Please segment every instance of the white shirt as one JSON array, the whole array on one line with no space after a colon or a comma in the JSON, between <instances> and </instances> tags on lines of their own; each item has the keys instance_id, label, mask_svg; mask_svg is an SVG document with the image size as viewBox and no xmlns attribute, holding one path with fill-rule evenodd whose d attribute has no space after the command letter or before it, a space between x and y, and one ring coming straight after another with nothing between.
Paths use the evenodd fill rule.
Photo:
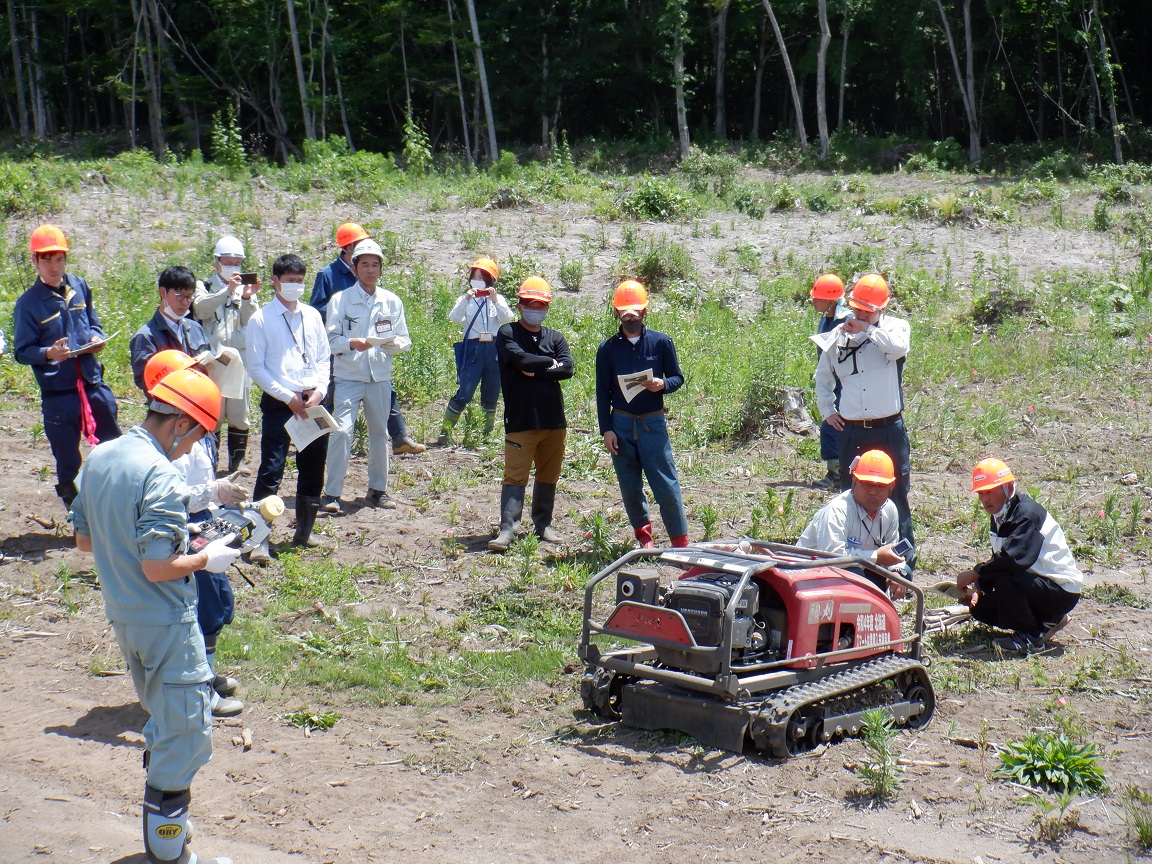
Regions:
<instances>
[{"instance_id":1,"label":"white shirt","mask_svg":"<svg viewBox=\"0 0 1152 864\"><path fill-rule=\"evenodd\" d=\"M460 296L449 315L449 320L465 328L464 339L479 339L482 332L490 334L490 340L502 325L514 321L515 315L504 298L497 293L488 297L469 298L467 292Z\"/></svg>"},{"instance_id":2,"label":"white shirt","mask_svg":"<svg viewBox=\"0 0 1152 864\"><path fill-rule=\"evenodd\" d=\"M182 473L190 493L190 501L187 509L189 514L195 513L207 509L209 505L216 502L213 487L215 473L207 442L202 439L197 441L189 453L173 461L173 465Z\"/></svg>"},{"instance_id":3,"label":"white shirt","mask_svg":"<svg viewBox=\"0 0 1152 864\"><path fill-rule=\"evenodd\" d=\"M392 355L409 350L411 345L402 301L392 292L379 287L371 294L366 293L362 285L358 283L332 296L327 309L327 333L333 359L333 370L335 379L367 383L391 380ZM350 338L393 337L393 341L386 345L372 347L365 351L356 351L349 347Z\"/></svg>"},{"instance_id":4,"label":"white shirt","mask_svg":"<svg viewBox=\"0 0 1152 864\"><path fill-rule=\"evenodd\" d=\"M797 546L828 552L835 555L857 556L875 563L877 549L899 540L898 513L894 504L889 498L872 518L855 500L850 489L837 496L817 511L798 539Z\"/></svg>"},{"instance_id":5,"label":"white shirt","mask_svg":"<svg viewBox=\"0 0 1152 864\"><path fill-rule=\"evenodd\" d=\"M840 324L826 335L827 341L816 368L815 381L817 404L821 418L825 419L838 411L846 420L862 420L883 418L898 414L904 409L898 362L907 355L910 343L910 325L902 319L882 314L879 323L858 334L848 334ZM838 410L835 392L837 380L842 385Z\"/></svg>"},{"instance_id":6,"label":"white shirt","mask_svg":"<svg viewBox=\"0 0 1152 864\"><path fill-rule=\"evenodd\" d=\"M277 296L253 315L248 325L248 372L262 390L286 404L302 391L314 390L326 395L330 374L330 348L322 316L317 310L298 300L295 312L290 311Z\"/></svg>"}]
</instances>

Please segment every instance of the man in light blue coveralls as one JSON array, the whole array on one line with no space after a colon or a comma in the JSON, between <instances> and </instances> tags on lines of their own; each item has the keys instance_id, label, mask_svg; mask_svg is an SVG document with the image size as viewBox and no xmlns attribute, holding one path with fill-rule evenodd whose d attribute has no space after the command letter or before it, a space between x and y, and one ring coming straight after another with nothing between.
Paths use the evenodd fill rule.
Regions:
<instances>
[{"instance_id":1,"label":"man in light blue coveralls","mask_svg":"<svg viewBox=\"0 0 1152 864\"><path fill-rule=\"evenodd\" d=\"M151 716L143 728L147 774L143 806L145 853L150 864L232 864L229 858L200 859L186 846L191 781L211 756L210 688L213 675L206 658L204 638L197 622L197 584L191 577L195 571L223 572L240 552L228 545L231 535L214 540L197 553L187 554L187 510L189 494L182 475L171 463L187 453L219 421L222 399L217 386L201 372L186 368L166 375L154 388L145 421L121 437L96 447L85 464L71 512L78 549L93 553L107 612L142 706Z\"/></svg>"}]
</instances>

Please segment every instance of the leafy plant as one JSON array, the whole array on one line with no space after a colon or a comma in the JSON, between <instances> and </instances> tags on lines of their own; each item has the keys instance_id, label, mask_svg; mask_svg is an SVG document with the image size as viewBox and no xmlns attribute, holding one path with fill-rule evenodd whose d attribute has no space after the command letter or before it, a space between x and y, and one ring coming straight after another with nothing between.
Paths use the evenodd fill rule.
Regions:
<instances>
[{"instance_id":1,"label":"leafy plant","mask_svg":"<svg viewBox=\"0 0 1152 864\"><path fill-rule=\"evenodd\" d=\"M284 717L285 721L294 726L304 729L309 732L317 729L325 731L331 730L342 716L334 711L317 712L307 708L303 708L297 711L286 713Z\"/></svg>"},{"instance_id":2,"label":"leafy plant","mask_svg":"<svg viewBox=\"0 0 1152 864\"><path fill-rule=\"evenodd\" d=\"M895 800L901 787L903 770L897 762L893 744L897 733L891 712L887 708L878 707L863 711L862 737L869 759L857 767L857 774L867 794L882 803Z\"/></svg>"},{"instance_id":3,"label":"leafy plant","mask_svg":"<svg viewBox=\"0 0 1152 864\"><path fill-rule=\"evenodd\" d=\"M1029 795L1024 800L1037 808L1032 820L1037 830L1037 839L1056 846L1066 836L1080 827L1079 810L1070 806L1074 795L1067 793L1058 793L1053 799L1040 795Z\"/></svg>"},{"instance_id":4,"label":"leafy plant","mask_svg":"<svg viewBox=\"0 0 1152 864\"><path fill-rule=\"evenodd\" d=\"M1075 743L1062 733L1056 737L1049 732L1034 731L1021 741L1010 742L1000 755L1002 764L994 772L995 776L1028 786L1064 793L1097 792L1106 789L1106 780L1093 743Z\"/></svg>"},{"instance_id":5,"label":"leafy plant","mask_svg":"<svg viewBox=\"0 0 1152 864\"><path fill-rule=\"evenodd\" d=\"M626 216L638 220L671 221L692 215L696 208L690 197L669 180L645 175L636 186L623 196L619 204L620 211Z\"/></svg>"},{"instance_id":6,"label":"leafy plant","mask_svg":"<svg viewBox=\"0 0 1152 864\"><path fill-rule=\"evenodd\" d=\"M405 172L412 175L422 176L430 173L433 167L431 144L427 134L420 123L413 115L409 114L406 119L403 130L404 134L403 159Z\"/></svg>"},{"instance_id":7,"label":"leafy plant","mask_svg":"<svg viewBox=\"0 0 1152 864\"><path fill-rule=\"evenodd\" d=\"M225 168L233 179L248 175L247 160L241 133L233 106L229 105L213 114L213 123L211 131L211 140L213 161Z\"/></svg>"},{"instance_id":8,"label":"leafy plant","mask_svg":"<svg viewBox=\"0 0 1152 864\"><path fill-rule=\"evenodd\" d=\"M583 262L578 259L562 260L559 269L559 279L561 284L565 290L575 292L580 290L585 271Z\"/></svg>"},{"instance_id":9,"label":"leafy plant","mask_svg":"<svg viewBox=\"0 0 1152 864\"><path fill-rule=\"evenodd\" d=\"M1150 607L1149 601L1135 593L1131 588L1114 583L1103 582L1086 589L1084 593L1091 599L1102 604L1124 606L1142 609Z\"/></svg>"}]
</instances>

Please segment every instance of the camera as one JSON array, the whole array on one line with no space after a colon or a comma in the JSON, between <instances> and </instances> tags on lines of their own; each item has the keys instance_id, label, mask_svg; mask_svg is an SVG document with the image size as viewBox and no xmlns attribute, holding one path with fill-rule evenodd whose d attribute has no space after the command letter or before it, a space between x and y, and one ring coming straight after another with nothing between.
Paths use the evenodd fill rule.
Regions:
<instances>
[{"instance_id":1,"label":"camera","mask_svg":"<svg viewBox=\"0 0 1152 864\"><path fill-rule=\"evenodd\" d=\"M255 272L243 272L239 274L240 276L241 284L246 285L253 285L259 282L258 274Z\"/></svg>"}]
</instances>

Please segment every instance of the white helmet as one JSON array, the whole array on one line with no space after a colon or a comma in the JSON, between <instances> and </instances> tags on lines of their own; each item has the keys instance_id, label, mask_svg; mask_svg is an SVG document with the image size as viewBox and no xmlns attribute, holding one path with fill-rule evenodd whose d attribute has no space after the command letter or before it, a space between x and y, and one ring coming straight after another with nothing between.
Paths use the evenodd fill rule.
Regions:
<instances>
[{"instance_id":1,"label":"white helmet","mask_svg":"<svg viewBox=\"0 0 1152 864\"><path fill-rule=\"evenodd\" d=\"M355 247L351 259L354 265L359 257L369 254L377 256L383 264L384 258L381 247L374 239L363 239Z\"/></svg>"},{"instance_id":2,"label":"white helmet","mask_svg":"<svg viewBox=\"0 0 1152 864\"><path fill-rule=\"evenodd\" d=\"M230 235L226 235L219 240L215 248L213 253L215 257L235 257L246 258L244 247L241 241L235 237Z\"/></svg>"}]
</instances>

